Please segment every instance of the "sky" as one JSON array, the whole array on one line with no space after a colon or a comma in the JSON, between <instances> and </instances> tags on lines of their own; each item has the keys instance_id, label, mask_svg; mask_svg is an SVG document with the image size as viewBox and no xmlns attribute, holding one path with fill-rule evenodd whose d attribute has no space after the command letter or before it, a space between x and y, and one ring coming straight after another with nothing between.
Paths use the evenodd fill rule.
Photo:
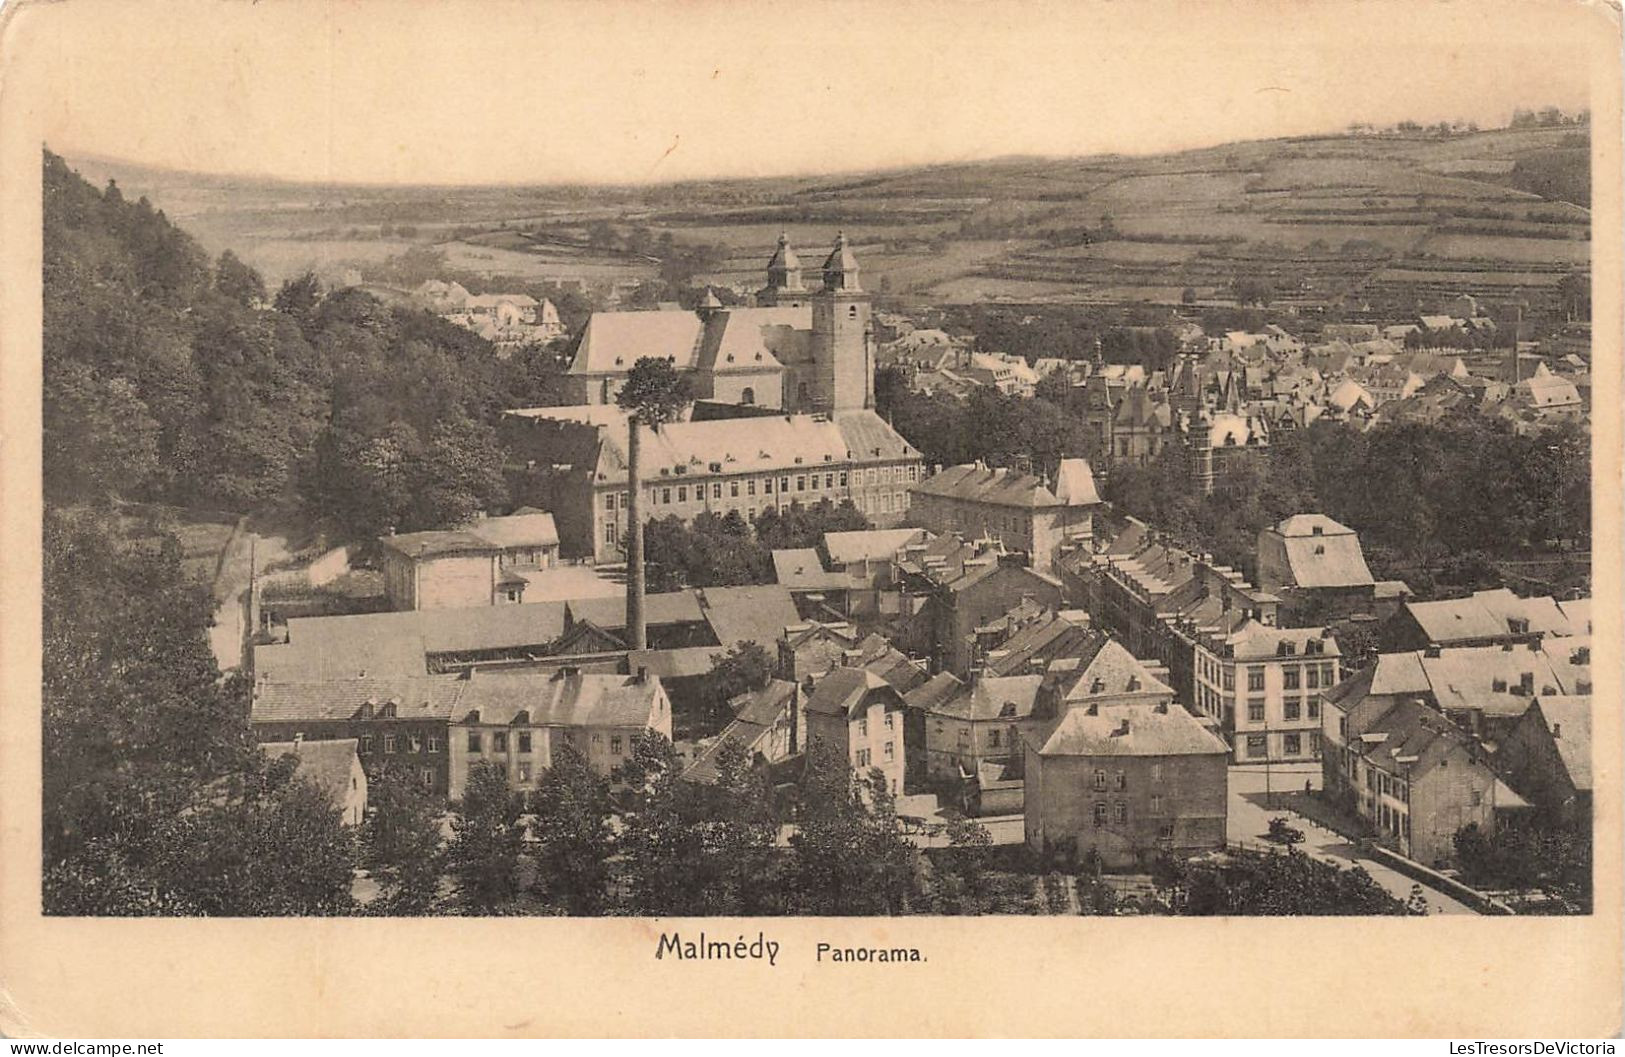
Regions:
<instances>
[{"instance_id":1,"label":"sky","mask_svg":"<svg viewBox=\"0 0 1625 1057\"><path fill-rule=\"evenodd\" d=\"M28 110L57 152L200 171L334 182L429 183L619 183L849 171L1020 154L1152 153L1255 138L1340 130L1350 122L1466 120L1502 125L1515 107L1583 107L1617 30L1607 9L1560 0L1496 0L1230 3L1145 0L1093 3L799 0L793 5L690 1L521 3L510 0L265 0L124 4L106 0L26 6L7 33L7 57L30 63L27 87L37 91Z\"/></svg>"}]
</instances>

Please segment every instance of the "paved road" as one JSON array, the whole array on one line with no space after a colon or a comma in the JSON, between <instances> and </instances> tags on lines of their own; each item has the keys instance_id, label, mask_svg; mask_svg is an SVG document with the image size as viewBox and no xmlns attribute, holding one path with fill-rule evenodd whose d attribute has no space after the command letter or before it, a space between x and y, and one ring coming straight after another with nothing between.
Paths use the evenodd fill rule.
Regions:
<instances>
[{"instance_id":1,"label":"paved road","mask_svg":"<svg viewBox=\"0 0 1625 1057\"><path fill-rule=\"evenodd\" d=\"M211 646L221 671L228 672L239 669L246 661L248 633L245 623L247 616L247 594L252 577L250 560L261 574L271 564L288 557L287 541L283 536L257 535L250 530L228 559L221 577L221 586L226 595L217 608L209 634Z\"/></svg>"},{"instance_id":2,"label":"paved road","mask_svg":"<svg viewBox=\"0 0 1625 1057\"><path fill-rule=\"evenodd\" d=\"M1276 803L1282 803L1284 794L1290 791L1302 793L1306 780L1315 790L1321 786L1321 773L1318 765L1290 764L1270 768L1267 774L1264 768L1248 766L1231 768L1229 772L1229 800L1227 837L1234 842L1259 842L1265 839L1270 817L1287 816L1306 836L1299 850L1344 868L1359 865L1396 898L1407 901L1416 882L1381 862L1364 855L1355 844L1338 834L1321 827L1289 808L1269 806L1269 791L1277 794ZM1442 892L1424 886L1422 890L1432 913L1474 914L1474 910Z\"/></svg>"}]
</instances>

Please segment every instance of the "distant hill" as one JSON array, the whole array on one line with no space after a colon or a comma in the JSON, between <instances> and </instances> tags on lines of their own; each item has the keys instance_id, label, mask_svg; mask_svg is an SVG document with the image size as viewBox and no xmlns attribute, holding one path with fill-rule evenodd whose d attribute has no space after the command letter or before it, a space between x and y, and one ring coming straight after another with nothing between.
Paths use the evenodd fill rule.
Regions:
<instances>
[{"instance_id":1,"label":"distant hill","mask_svg":"<svg viewBox=\"0 0 1625 1057\"><path fill-rule=\"evenodd\" d=\"M1222 297L1237 275L1268 275L1277 289L1304 302L1405 300L1415 290L1472 292L1487 300L1540 297L1569 271L1589 265L1588 131L1583 127L1507 129L1455 135L1346 135L1254 141L1148 157L1015 158L864 173L627 187L331 187L161 172L90 159L78 163L88 177L115 176L131 193L146 194L186 225L212 253L231 247L274 281L310 268L331 271L381 260L414 244L436 243L458 268L537 281L578 281L585 287L646 279L652 270L646 258L585 255L579 247L595 222L722 247L722 262L704 280L744 288L754 283L780 229L811 259L843 228L856 245L871 290L929 301L1179 301L1189 287L1196 298ZM548 237L495 243L478 235L504 229Z\"/></svg>"}]
</instances>

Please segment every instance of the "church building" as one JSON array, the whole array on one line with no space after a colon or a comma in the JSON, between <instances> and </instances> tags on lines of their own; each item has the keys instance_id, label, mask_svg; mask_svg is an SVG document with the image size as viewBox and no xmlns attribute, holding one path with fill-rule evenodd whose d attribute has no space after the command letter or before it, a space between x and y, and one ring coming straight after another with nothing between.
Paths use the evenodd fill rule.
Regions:
<instances>
[{"instance_id":1,"label":"church building","mask_svg":"<svg viewBox=\"0 0 1625 1057\"><path fill-rule=\"evenodd\" d=\"M833 413L873 407L874 341L870 297L860 287L858 263L843 236L838 234L815 289L805 285L800 260L783 234L767 267L767 285L757 294L756 307L724 308L709 293L697 311L676 310L596 312L590 317L567 373L575 400L582 404L613 404L634 362L643 357L664 357L688 378L696 399L801 412Z\"/></svg>"}]
</instances>

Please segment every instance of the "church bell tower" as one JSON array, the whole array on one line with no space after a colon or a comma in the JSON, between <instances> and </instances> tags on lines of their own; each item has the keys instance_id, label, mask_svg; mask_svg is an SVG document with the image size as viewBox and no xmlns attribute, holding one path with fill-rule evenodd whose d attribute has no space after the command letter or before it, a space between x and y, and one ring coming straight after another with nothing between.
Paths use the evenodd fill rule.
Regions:
<instances>
[{"instance_id":1,"label":"church bell tower","mask_svg":"<svg viewBox=\"0 0 1625 1057\"><path fill-rule=\"evenodd\" d=\"M837 234L835 246L823 266L823 287L812 295L812 338L816 386L814 397L816 410L834 412L874 407L873 381L874 359L870 296L861 289L858 264L842 234Z\"/></svg>"}]
</instances>

